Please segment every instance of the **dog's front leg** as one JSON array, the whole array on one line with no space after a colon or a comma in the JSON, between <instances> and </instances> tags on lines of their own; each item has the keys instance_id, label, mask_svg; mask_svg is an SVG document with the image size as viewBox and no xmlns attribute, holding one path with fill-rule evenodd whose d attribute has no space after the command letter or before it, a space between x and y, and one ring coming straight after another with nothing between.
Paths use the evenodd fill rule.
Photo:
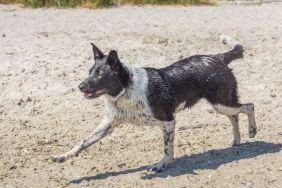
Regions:
<instances>
[{"instance_id":1,"label":"dog's front leg","mask_svg":"<svg viewBox=\"0 0 282 188\"><path fill-rule=\"evenodd\" d=\"M69 158L76 156L83 150L87 148L101 139L112 132L115 126L119 124L115 121L111 121L106 118L105 118L98 127L93 131L89 137L83 140L76 146L69 151L61 155L51 156L51 159L55 162L63 162Z\"/></svg>"},{"instance_id":2,"label":"dog's front leg","mask_svg":"<svg viewBox=\"0 0 282 188\"><path fill-rule=\"evenodd\" d=\"M175 121L170 121L172 122L167 122L162 125L163 136L164 140L164 152L162 160L158 163L154 165L149 166L149 170L154 171L159 173L160 172L164 171L168 164L173 161L174 157L174 145L175 127Z\"/></svg>"}]
</instances>

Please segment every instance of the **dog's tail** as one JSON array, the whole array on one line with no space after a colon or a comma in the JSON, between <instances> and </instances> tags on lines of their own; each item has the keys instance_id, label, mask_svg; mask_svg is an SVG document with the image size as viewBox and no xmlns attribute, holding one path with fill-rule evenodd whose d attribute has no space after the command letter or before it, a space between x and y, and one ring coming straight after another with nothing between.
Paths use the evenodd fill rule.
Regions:
<instances>
[{"instance_id":1,"label":"dog's tail","mask_svg":"<svg viewBox=\"0 0 282 188\"><path fill-rule=\"evenodd\" d=\"M220 55L224 63L228 64L232 61L236 59L243 58L243 54L244 50L243 46L241 45L239 41L236 40L229 36L223 35L220 36L220 41L224 44L226 44L232 47L232 50L229 51L225 53L221 54Z\"/></svg>"}]
</instances>

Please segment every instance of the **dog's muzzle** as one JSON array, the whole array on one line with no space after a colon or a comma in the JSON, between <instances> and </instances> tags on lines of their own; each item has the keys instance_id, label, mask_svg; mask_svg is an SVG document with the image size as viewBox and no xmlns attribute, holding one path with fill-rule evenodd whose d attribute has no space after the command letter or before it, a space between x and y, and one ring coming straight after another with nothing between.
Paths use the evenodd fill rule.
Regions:
<instances>
[{"instance_id":1,"label":"dog's muzzle","mask_svg":"<svg viewBox=\"0 0 282 188\"><path fill-rule=\"evenodd\" d=\"M82 82L78 87L81 92L84 93L84 97L88 99L91 99L96 98L106 93L107 91L106 89L102 89L95 91L94 92L91 88L90 90L88 83L87 85L87 82Z\"/></svg>"},{"instance_id":2,"label":"dog's muzzle","mask_svg":"<svg viewBox=\"0 0 282 188\"><path fill-rule=\"evenodd\" d=\"M87 89L88 88L88 84L84 82L81 83L81 85L80 83L78 87L80 91L84 93Z\"/></svg>"}]
</instances>

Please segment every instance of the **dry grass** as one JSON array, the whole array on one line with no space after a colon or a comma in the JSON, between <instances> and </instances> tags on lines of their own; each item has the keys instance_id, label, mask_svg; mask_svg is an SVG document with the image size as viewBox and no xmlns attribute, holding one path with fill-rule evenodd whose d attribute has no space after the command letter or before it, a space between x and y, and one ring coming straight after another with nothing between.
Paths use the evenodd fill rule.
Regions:
<instances>
[{"instance_id":1,"label":"dry grass","mask_svg":"<svg viewBox=\"0 0 282 188\"><path fill-rule=\"evenodd\" d=\"M25 5L23 6L36 7L53 7L51 6L60 7L80 7L95 8L106 7L110 7L114 5L131 4L147 4L168 5L176 5L174 4L183 5L201 5L205 4L207 5L211 5L215 4L216 0L0 0L0 3L8 4L9 3L17 3Z\"/></svg>"}]
</instances>

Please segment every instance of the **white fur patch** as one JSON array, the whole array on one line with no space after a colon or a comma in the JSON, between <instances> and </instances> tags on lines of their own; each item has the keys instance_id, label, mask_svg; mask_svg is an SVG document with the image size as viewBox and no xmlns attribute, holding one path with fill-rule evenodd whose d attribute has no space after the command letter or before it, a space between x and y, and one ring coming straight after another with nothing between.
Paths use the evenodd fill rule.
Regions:
<instances>
[{"instance_id":1,"label":"white fur patch","mask_svg":"<svg viewBox=\"0 0 282 188\"><path fill-rule=\"evenodd\" d=\"M236 46L234 45L240 44L240 42L229 36L225 35L220 35L219 40L220 38L220 41L224 44L226 44L232 47Z\"/></svg>"},{"instance_id":2,"label":"white fur patch","mask_svg":"<svg viewBox=\"0 0 282 188\"><path fill-rule=\"evenodd\" d=\"M114 98L106 95L105 102L107 109L106 116L105 118L117 119L119 121L126 123L141 125L159 125L157 126L163 125L164 122L155 119L152 112L148 102L146 93L148 85L148 76L146 70L142 68L138 68L126 65L131 73L132 77L132 84L117 97Z\"/></svg>"},{"instance_id":3,"label":"white fur patch","mask_svg":"<svg viewBox=\"0 0 282 188\"><path fill-rule=\"evenodd\" d=\"M215 110L216 111L221 114L228 115L235 115L239 113L240 112L240 108L234 107L228 107L223 105L217 104L218 105L213 105L213 107Z\"/></svg>"}]
</instances>

